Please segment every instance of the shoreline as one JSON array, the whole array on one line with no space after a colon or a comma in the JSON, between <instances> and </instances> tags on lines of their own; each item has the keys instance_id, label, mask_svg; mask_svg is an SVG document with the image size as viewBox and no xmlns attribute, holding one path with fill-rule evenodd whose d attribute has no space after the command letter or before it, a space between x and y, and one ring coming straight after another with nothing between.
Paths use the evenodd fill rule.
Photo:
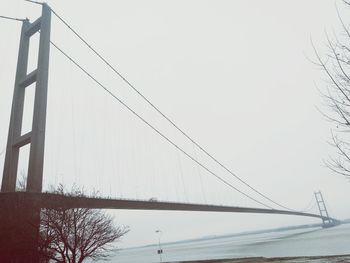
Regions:
<instances>
[{"instance_id":1,"label":"shoreline","mask_svg":"<svg viewBox=\"0 0 350 263\"><path fill-rule=\"evenodd\" d=\"M340 255L318 256L312 256L290 257L277 257L273 258L257 257L242 258L222 259L200 260L189 261L167 262L168 263L272 263L276 263L280 262L291 263L313 262L335 263L343 263L350 262L350 254L346 254L344 255Z\"/></svg>"}]
</instances>

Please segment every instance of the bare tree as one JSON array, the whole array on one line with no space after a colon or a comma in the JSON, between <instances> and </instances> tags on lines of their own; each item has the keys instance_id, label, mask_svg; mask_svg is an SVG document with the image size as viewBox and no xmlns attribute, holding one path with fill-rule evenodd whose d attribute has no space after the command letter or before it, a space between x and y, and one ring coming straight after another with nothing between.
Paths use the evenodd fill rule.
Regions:
<instances>
[{"instance_id":1,"label":"bare tree","mask_svg":"<svg viewBox=\"0 0 350 263\"><path fill-rule=\"evenodd\" d=\"M39 250L44 260L65 263L80 263L89 258L94 260L101 259L105 259L110 256L114 248L113 243L122 237L129 231L128 227L116 227L113 221L113 218L100 210L84 208L76 208L70 209L58 208L56 209L42 209L40 219L40 233ZM72 196L84 196L80 190L75 190L67 195ZM54 192L58 194L65 194L62 185Z\"/></svg>"},{"instance_id":2,"label":"bare tree","mask_svg":"<svg viewBox=\"0 0 350 263\"><path fill-rule=\"evenodd\" d=\"M333 126L331 134L331 140L330 144L335 148L336 152L334 156L330 156L325 162L326 166L334 172L350 178L350 92L350 30L348 24L347 26L339 13L338 8L337 10L339 19L342 26L342 33L334 36L331 38L327 33L327 41L328 53L322 57L314 46L314 48L317 60L315 63L324 71L327 78L326 83L326 88L320 91L326 105L331 111L327 113L321 112L327 120L331 122ZM350 6L350 2L343 1L344 5Z\"/></svg>"},{"instance_id":3,"label":"bare tree","mask_svg":"<svg viewBox=\"0 0 350 263\"><path fill-rule=\"evenodd\" d=\"M16 191L26 191L27 177L26 172L23 170L21 170L20 173L20 177L17 182L16 187Z\"/></svg>"},{"instance_id":4,"label":"bare tree","mask_svg":"<svg viewBox=\"0 0 350 263\"><path fill-rule=\"evenodd\" d=\"M113 243L117 241L129 231L129 227L121 227L115 226L112 217L100 210L85 208L78 208L68 209L64 208L48 209L45 208L40 210L40 220L38 244L38 252L42 262L80 263L89 258L94 260L101 259L105 259L109 257L114 248ZM65 192L63 185L60 185L56 188L52 188L50 192L73 197L81 197L85 196L82 190L75 187L68 193ZM17 191L25 191L27 178L25 172L21 171L21 176L18 181L17 186ZM91 196L96 197L98 193L94 192Z\"/></svg>"}]
</instances>

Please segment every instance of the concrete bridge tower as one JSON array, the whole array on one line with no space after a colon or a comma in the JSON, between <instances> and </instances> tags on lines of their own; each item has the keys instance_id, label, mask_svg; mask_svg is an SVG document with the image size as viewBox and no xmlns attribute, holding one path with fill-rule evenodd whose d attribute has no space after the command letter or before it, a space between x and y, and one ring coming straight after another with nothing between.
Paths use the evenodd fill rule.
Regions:
<instances>
[{"instance_id":1,"label":"concrete bridge tower","mask_svg":"<svg viewBox=\"0 0 350 263\"><path fill-rule=\"evenodd\" d=\"M30 151L27 177L26 192L42 192L44 151L47 99L50 40L51 8L46 4L42 4L42 16L32 23L27 19L23 21L21 33L13 98L4 167L1 189L1 192L15 192L16 188L17 174L20 148L30 143ZM40 214L40 207L30 202L24 198L17 198L15 194L13 198L8 198L1 202L0 207L1 211L0 216L0 262L19 263L36 263L40 262L38 254ZM35 90L34 105L32 123L32 128L30 132L22 134L22 125L24 106L26 88L35 82ZM39 47L37 68L31 72L28 72L28 63L30 39L35 34L40 34L39 39Z\"/></svg>"}]
</instances>

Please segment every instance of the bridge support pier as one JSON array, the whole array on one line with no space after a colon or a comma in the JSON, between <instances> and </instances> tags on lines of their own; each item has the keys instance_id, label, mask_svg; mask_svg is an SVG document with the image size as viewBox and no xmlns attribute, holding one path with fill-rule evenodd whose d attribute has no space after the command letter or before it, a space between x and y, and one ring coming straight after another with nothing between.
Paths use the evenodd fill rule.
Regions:
<instances>
[{"instance_id":1,"label":"bridge support pier","mask_svg":"<svg viewBox=\"0 0 350 263\"><path fill-rule=\"evenodd\" d=\"M0 262L13 263L36 263L41 262L38 248L39 242L40 209L34 204L18 196L14 198L9 198L0 203L0 207L1 211L0 218Z\"/></svg>"}]
</instances>

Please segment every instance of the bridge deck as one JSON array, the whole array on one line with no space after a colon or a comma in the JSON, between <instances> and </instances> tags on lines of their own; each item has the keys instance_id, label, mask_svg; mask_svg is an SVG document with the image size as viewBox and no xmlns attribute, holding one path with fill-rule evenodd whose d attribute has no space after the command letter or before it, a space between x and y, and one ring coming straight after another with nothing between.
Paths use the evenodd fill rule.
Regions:
<instances>
[{"instance_id":1,"label":"bridge deck","mask_svg":"<svg viewBox=\"0 0 350 263\"><path fill-rule=\"evenodd\" d=\"M103 209L115 209L138 210L157 210L180 211L192 211L215 212L225 212L248 213L277 214L284 215L291 215L311 217L320 219L325 218L320 215L293 211L270 209L246 207L231 206L211 205L188 203L169 202L145 200L137 200L115 199L84 197L58 195L60 194L44 193L18 192L7 192L3 193L0 193L0 204L4 203L8 200L23 202L27 202L35 206L42 208L56 208L60 207L65 208L80 208Z\"/></svg>"}]
</instances>

